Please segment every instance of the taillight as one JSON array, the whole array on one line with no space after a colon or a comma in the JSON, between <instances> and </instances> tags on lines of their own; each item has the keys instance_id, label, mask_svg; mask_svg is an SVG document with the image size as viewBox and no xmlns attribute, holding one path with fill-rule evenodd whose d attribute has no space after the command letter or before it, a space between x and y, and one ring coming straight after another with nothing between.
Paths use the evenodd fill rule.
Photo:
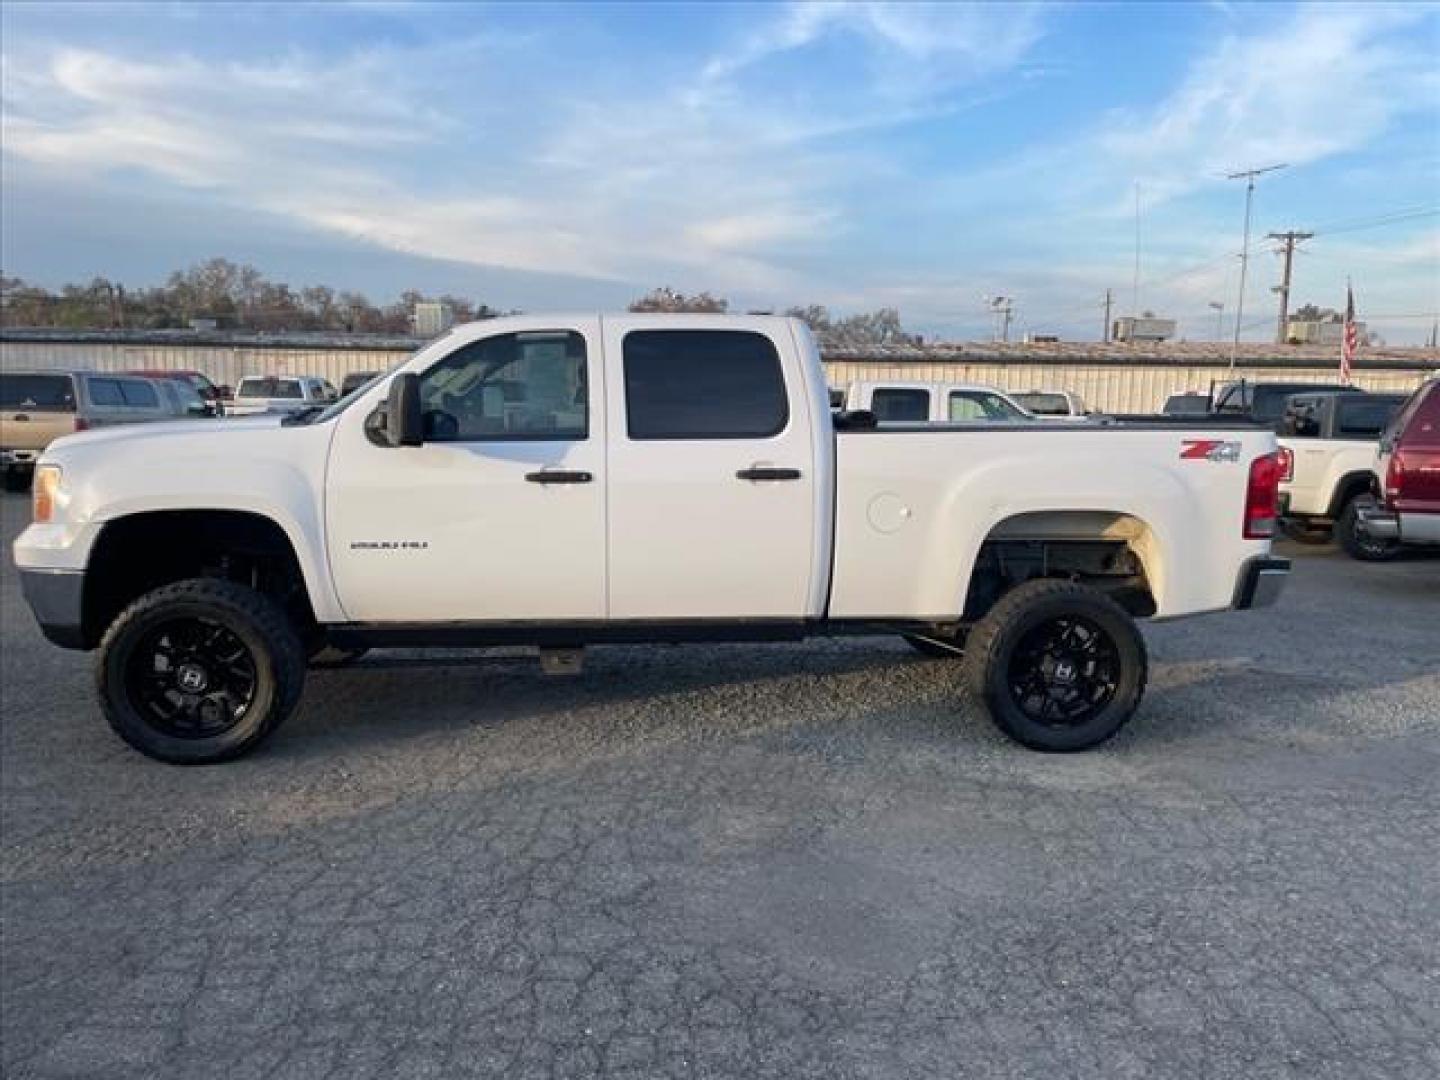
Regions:
<instances>
[{"instance_id":1,"label":"taillight","mask_svg":"<svg viewBox=\"0 0 1440 1080\"><path fill-rule=\"evenodd\" d=\"M1293 481L1294 472L1294 453L1289 447L1281 447L1276 451L1279 459L1281 474L1280 479L1285 482Z\"/></svg>"},{"instance_id":2,"label":"taillight","mask_svg":"<svg viewBox=\"0 0 1440 1080\"><path fill-rule=\"evenodd\" d=\"M84 432L90 428L90 424L88 420L82 417L77 416L74 420L72 429L76 432Z\"/></svg>"},{"instance_id":3,"label":"taillight","mask_svg":"<svg viewBox=\"0 0 1440 1080\"><path fill-rule=\"evenodd\" d=\"M1392 506L1401 494L1401 480L1405 467L1402 452L1398 447L1392 451L1387 465L1384 488L1385 504Z\"/></svg>"},{"instance_id":4,"label":"taillight","mask_svg":"<svg viewBox=\"0 0 1440 1080\"><path fill-rule=\"evenodd\" d=\"M1275 534L1278 515L1278 490L1282 472L1281 456L1278 452L1257 457L1250 465L1246 494L1243 528L1243 536L1248 539L1272 538Z\"/></svg>"}]
</instances>

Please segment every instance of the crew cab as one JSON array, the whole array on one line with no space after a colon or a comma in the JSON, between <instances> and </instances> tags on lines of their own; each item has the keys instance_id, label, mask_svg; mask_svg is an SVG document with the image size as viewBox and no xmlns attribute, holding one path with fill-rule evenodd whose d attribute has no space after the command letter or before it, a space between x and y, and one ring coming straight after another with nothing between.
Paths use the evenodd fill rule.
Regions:
<instances>
[{"instance_id":1,"label":"crew cab","mask_svg":"<svg viewBox=\"0 0 1440 1080\"><path fill-rule=\"evenodd\" d=\"M879 422L956 421L1022 421L1033 417L1006 394L994 387L960 382L890 381L858 380L850 383L846 390L843 405L849 411L871 411Z\"/></svg>"},{"instance_id":2,"label":"crew cab","mask_svg":"<svg viewBox=\"0 0 1440 1080\"><path fill-rule=\"evenodd\" d=\"M1281 420L1279 442L1282 463L1281 514L1288 534L1301 542L1322 541L1332 536L1349 552L1361 539L1356 536L1357 509L1370 493L1372 467L1380 434L1407 396L1403 394L1328 391L1291 395Z\"/></svg>"},{"instance_id":3,"label":"crew cab","mask_svg":"<svg viewBox=\"0 0 1440 1080\"><path fill-rule=\"evenodd\" d=\"M1377 561L1393 557L1404 544L1440 545L1440 378L1432 378L1415 391L1399 410L1380 439L1372 475L1373 500L1359 505L1357 525L1357 545L1349 552L1358 559Z\"/></svg>"},{"instance_id":4,"label":"crew cab","mask_svg":"<svg viewBox=\"0 0 1440 1080\"><path fill-rule=\"evenodd\" d=\"M509 317L465 325L428 344L386 376L321 412L73 436L53 443L37 468L33 522L13 545L26 597L47 637L66 647L95 650L99 704L114 730L135 748L158 759L195 764L238 756L267 738L297 704L309 657L379 647L535 645L551 669L578 668L583 646L603 643L798 639L817 634L900 634L926 656L962 657L964 678L1001 729L1026 746L1061 751L1089 748L1116 733L1139 705L1148 669L1137 617L1168 618L1272 603L1289 567L1271 554L1279 475L1274 433L1242 423L876 425L872 414L831 413L820 355L804 323L780 316L640 315Z\"/></svg>"}]
</instances>

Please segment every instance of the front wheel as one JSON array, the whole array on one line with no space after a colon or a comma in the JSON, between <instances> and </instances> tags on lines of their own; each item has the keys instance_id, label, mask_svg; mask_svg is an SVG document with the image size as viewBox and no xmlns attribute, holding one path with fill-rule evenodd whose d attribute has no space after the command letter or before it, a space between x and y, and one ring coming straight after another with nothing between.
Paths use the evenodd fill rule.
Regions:
<instances>
[{"instance_id":1,"label":"front wheel","mask_svg":"<svg viewBox=\"0 0 1440 1080\"><path fill-rule=\"evenodd\" d=\"M1367 495L1352 497L1345 505L1336 521L1334 530L1336 538L1343 550L1353 558L1362 561L1386 561L1393 558L1401 549L1398 540L1373 537L1360 528L1358 513L1361 506L1369 503L1371 497Z\"/></svg>"},{"instance_id":2,"label":"front wheel","mask_svg":"<svg viewBox=\"0 0 1440 1080\"><path fill-rule=\"evenodd\" d=\"M1005 594L970 633L966 659L966 680L972 692L984 702L993 721L1005 734L1025 746L1042 751L1065 752L1091 748L1109 739L1123 727L1139 705L1149 673L1145 643L1132 617L1112 599L1093 588L1066 581L1034 579Z\"/></svg>"},{"instance_id":3,"label":"front wheel","mask_svg":"<svg viewBox=\"0 0 1440 1080\"><path fill-rule=\"evenodd\" d=\"M140 597L121 613L106 632L97 656L96 675L101 706L113 730L135 749L155 759L178 764L205 764L236 758L252 750L281 724L297 704L304 683L305 655L299 639L282 610L267 597L233 582L215 579L190 579L166 585Z\"/></svg>"}]
</instances>

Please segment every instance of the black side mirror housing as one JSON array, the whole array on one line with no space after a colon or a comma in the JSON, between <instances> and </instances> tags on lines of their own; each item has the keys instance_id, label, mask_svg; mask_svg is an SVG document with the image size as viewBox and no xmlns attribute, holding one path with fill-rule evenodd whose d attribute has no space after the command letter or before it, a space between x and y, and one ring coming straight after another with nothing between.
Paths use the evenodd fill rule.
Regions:
<instances>
[{"instance_id":1,"label":"black side mirror housing","mask_svg":"<svg viewBox=\"0 0 1440 1080\"><path fill-rule=\"evenodd\" d=\"M390 384L387 402L386 431L388 444L395 447L413 447L422 445L424 440L423 418L419 387L419 375L412 373L404 373L395 377Z\"/></svg>"},{"instance_id":2,"label":"black side mirror housing","mask_svg":"<svg viewBox=\"0 0 1440 1080\"><path fill-rule=\"evenodd\" d=\"M390 384L386 401L379 405L366 419L364 426L366 436L375 445L393 447L412 447L424 445L424 418L420 399L418 374L406 373L395 377Z\"/></svg>"}]
</instances>

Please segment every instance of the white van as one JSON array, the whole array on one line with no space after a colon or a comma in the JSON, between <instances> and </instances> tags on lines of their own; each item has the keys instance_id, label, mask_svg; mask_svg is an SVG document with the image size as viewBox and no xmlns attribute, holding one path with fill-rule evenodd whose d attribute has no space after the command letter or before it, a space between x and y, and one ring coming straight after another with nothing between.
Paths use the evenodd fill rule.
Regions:
<instances>
[{"instance_id":1,"label":"white van","mask_svg":"<svg viewBox=\"0 0 1440 1080\"><path fill-rule=\"evenodd\" d=\"M1006 393L986 385L960 383L888 380L884 381L857 381L850 383L845 392L844 407L848 410L868 410L881 422L1012 422L1032 420L1032 416Z\"/></svg>"}]
</instances>

